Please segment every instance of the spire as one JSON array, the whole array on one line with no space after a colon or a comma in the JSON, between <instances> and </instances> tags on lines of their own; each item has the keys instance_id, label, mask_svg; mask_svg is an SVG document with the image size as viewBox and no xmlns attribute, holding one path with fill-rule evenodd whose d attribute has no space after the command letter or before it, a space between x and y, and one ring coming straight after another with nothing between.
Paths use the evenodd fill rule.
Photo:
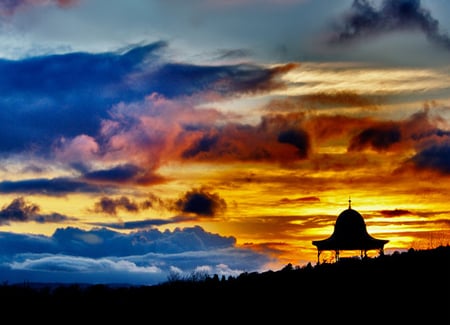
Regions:
<instances>
[{"instance_id":1,"label":"spire","mask_svg":"<svg viewBox=\"0 0 450 325\"><path fill-rule=\"evenodd\" d=\"M349 201L348 199L349 205L348 209L351 209L351 199L349 195Z\"/></svg>"}]
</instances>

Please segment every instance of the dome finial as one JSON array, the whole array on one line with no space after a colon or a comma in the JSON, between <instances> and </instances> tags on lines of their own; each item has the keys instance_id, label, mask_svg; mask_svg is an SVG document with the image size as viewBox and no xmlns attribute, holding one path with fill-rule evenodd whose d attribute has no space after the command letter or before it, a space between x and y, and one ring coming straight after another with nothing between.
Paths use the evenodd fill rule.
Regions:
<instances>
[{"instance_id":1,"label":"dome finial","mask_svg":"<svg viewBox=\"0 0 450 325\"><path fill-rule=\"evenodd\" d=\"M349 195L349 201L348 199L349 205L349 209L351 209L351 199Z\"/></svg>"}]
</instances>

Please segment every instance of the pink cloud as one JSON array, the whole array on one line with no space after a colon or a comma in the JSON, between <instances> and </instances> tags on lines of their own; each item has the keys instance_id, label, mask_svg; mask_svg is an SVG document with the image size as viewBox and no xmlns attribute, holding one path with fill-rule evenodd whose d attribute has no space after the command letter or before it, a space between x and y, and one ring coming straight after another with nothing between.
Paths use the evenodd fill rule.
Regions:
<instances>
[{"instance_id":1,"label":"pink cloud","mask_svg":"<svg viewBox=\"0 0 450 325\"><path fill-rule=\"evenodd\" d=\"M98 153L99 147L94 138L86 135L80 135L72 139L60 139L59 145L55 151L56 157L61 161L65 162L69 162L78 161L83 162L92 160Z\"/></svg>"},{"instance_id":2,"label":"pink cloud","mask_svg":"<svg viewBox=\"0 0 450 325\"><path fill-rule=\"evenodd\" d=\"M224 162L262 160L268 160L284 162L294 161L303 158L310 150L306 132L301 131L301 120L283 116L267 116L258 124L253 126L232 122L234 116L229 116L212 108L199 108L192 104L189 99L170 100L158 94L151 94L144 102L128 104L122 103L115 106L111 112L110 119L103 121L98 142L103 144L101 149L103 162L114 163L122 162L124 158L129 162L148 171L155 171L162 165L170 161L220 161ZM292 136L282 138L283 134ZM305 140L304 147L301 139ZM299 151L305 153L300 156Z\"/></svg>"},{"instance_id":3,"label":"pink cloud","mask_svg":"<svg viewBox=\"0 0 450 325\"><path fill-rule=\"evenodd\" d=\"M158 168L162 160L172 157L180 152L179 146L190 138L183 139L183 131L187 125L210 125L225 117L215 109L196 109L187 101L178 101L170 100L158 94L153 94L146 97L145 101L140 103L126 104L122 103L115 106L112 111L110 119L103 121L101 131L101 137L105 142L104 159L110 162L122 161L124 157L129 161L139 166L154 170Z\"/></svg>"}]
</instances>

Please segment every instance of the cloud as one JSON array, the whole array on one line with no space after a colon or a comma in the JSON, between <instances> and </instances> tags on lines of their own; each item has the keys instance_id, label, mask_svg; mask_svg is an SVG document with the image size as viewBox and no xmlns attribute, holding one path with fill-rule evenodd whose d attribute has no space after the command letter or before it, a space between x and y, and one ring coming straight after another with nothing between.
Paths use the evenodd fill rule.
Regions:
<instances>
[{"instance_id":1,"label":"cloud","mask_svg":"<svg viewBox=\"0 0 450 325\"><path fill-rule=\"evenodd\" d=\"M223 65L200 65L167 62L163 53L168 44L162 41L145 45L133 46L121 51L98 53L76 52L57 55L46 55L17 60L0 59L0 91L5 95L0 98L0 152L1 156L29 154L50 159L55 157L57 161L83 174L80 180L64 179L44 180L24 180L20 182L3 182L0 186L0 191L6 192L11 191L62 193L71 188L82 191L96 191L89 183L118 183L153 184L164 181L155 171L159 166L162 158L170 158L184 150L186 158L194 158L211 149L208 144L214 137L208 138L207 132L197 146L193 143L188 144L189 139L198 139L197 133L187 130L192 126L206 125L210 128L226 115L214 109L201 109L202 114L198 114L197 104L209 99L218 100L232 97L264 92L287 86L280 77L296 66L291 64L269 67L247 64ZM188 147L177 147L178 142ZM187 140L181 138L189 133ZM98 170L100 164L105 167Z\"/></svg>"},{"instance_id":2,"label":"cloud","mask_svg":"<svg viewBox=\"0 0 450 325\"><path fill-rule=\"evenodd\" d=\"M152 229L124 234L102 228L93 229L88 231L75 228L58 229L51 237L24 234L0 233L0 247L2 247L0 280L22 282L26 280L38 282L105 283L154 284L165 280L174 269L187 275L200 268L219 274L235 275L245 270L258 270L270 261L266 256L247 249L234 247L236 240L232 237L226 237L206 232L200 226L190 228L178 229L162 232Z\"/></svg>"},{"instance_id":3,"label":"cloud","mask_svg":"<svg viewBox=\"0 0 450 325\"><path fill-rule=\"evenodd\" d=\"M93 184L91 184L71 178L55 178L51 179L41 178L36 179L32 179L13 181L4 181L0 182L0 193L21 193L32 194L55 195L55 196L64 195L75 192L96 193L107 191L113 189L106 186L100 186Z\"/></svg>"},{"instance_id":4,"label":"cloud","mask_svg":"<svg viewBox=\"0 0 450 325\"><path fill-rule=\"evenodd\" d=\"M302 158L307 158L310 147L310 142L308 133L300 129L288 129L290 130L282 131L278 136L278 141L281 143L286 143L292 145L297 148L299 157Z\"/></svg>"},{"instance_id":5,"label":"cloud","mask_svg":"<svg viewBox=\"0 0 450 325\"><path fill-rule=\"evenodd\" d=\"M375 100L369 96L363 96L355 92L351 91L345 91L336 91L318 92L300 96L296 100L307 107L315 108L326 107L357 107L370 109L375 110L376 108Z\"/></svg>"},{"instance_id":6,"label":"cloud","mask_svg":"<svg viewBox=\"0 0 450 325\"><path fill-rule=\"evenodd\" d=\"M450 37L439 30L439 21L434 18L429 10L423 7L420 0L383 0L379 8L374 7L369 0L354 0L351 8L334 27L334 33L330 41L335 44L346 43L397 31L410 30L423 32L430 41L450 51Z\"/></svg>"},{"instance_id":7,"label":"cloud","mask_svg":"<svg viewBox=\"0 0 450 325\"><path fill-rule=\"evenodd\" d=\"M128 234L123 234L103 228L86 231L76 228L61 228L56 230L51 239L57 242L58 247L68 254L77 256L96 257L101 257L110 256L112 251L117 256L124 256L137 254L139 255L152 252L157 253L175 254L185 251L191 251L206 250L229 247L234 245L236 240L232 237L223 237L205 232L201 227L197 226L192 228L176 229L172 232L169 231L161 232L155 229L151 229L138 231Z\"/></svg>"},{"instance_id":8,"label":"cloud","mask_svg":"<svg viewBox=\"0 0 450 325\"><path fill-rule=\"evenodd\" d=\"M433 116L431 115L429 107L425 105L424 109L417 112L411 115L405 122L404 128L403 132L407 134L409 138L410 138L416 142L418 148L422 148L430 144L436 144L448 141L447 140L450 135L450 131L443 129L438 127L444 119L438 115Z\"/></svg>"},{"instance_id":9,"label":"cloud","mask_svg":"<svg viewBox=\"0 0 450 325\"><path fill-rule=\"evenodd\" d=\"M136 213L142 210L148 209L155 206L154 204L158 205L162 205L164 203L160 199L155 196L151 196L150 198L140 202L133 201L133 200L126 196L121 196L118 198L114 198L103 196L95 203L93 211L112 215L116 215L118 210Z\"/></svg>"},{"instance_id":10,"label":"cloud","mask_svg":"<svg viewBox=\"0 0 450 325\"><path fill-rule=\"evenodd\" d=\"M74 193L93 193L110 194L114 193L120 189L120 185L125 183L130 184L155 184L163 182L164 178L150 171L144 171L140 168L132 164L125 164L107 169L88 171L78 176L70 177L40 178L36 178L17 180L12 181L8 180L0 181L0 193L36 194L52 196L62 196ZM141 202L141 208L147 208L153 204L150 200ZM83 172L88 167L83 165L74 164L70 167L74 167L78 171L80 168ZM160 200L153 196L156 203L161 204Z\"/></svg>"},{"instance_id":11,"label":"cloud","mask_svg":"<svg viewBox=\"0 0 450 325\"><path fill-rule=\"evenodd\" d=\"M181 218L173 217L175 218L153 219L143 220L131 221L127 221L115 222L111 223L103 222L90 223L91 225L100 227L104 227L114 229L131 229L135 230L151 228L154 226L160 226L174 223L178 223L181 221L185 220L185 218Z\"/></svg>"},{"instance_id":12,"label":"cloud","mask_svg":"<svg viewBox=\"0 0 450 325\"><path fill-rule=\"evenodd\" d=\"M393 210L381 210L380 212L383 216L388 217L395 217L399 216L410 215L412 214L411 211L402 209L395 209Z\"/></svg>"},{"instance_id":13,"label":"cloud","mask_svg":"<svg viewBox=\"0 0 450 325\"><path fill-rule=\"evenodd\" d=\"M236 60L245 58L250 57L252 53L250 50L246 49L221 49L217 51L216 55L218 56L218 60Z\"/></svg>"},{"instance_id":14,"label":"cloud","mask_svg":"<svg viewBox=\"0 0 450 325\"><path fill-rule=\"evenodd\" d=\"M195 143L189 148L185 150L182 154L183 159L184 158L191 158L196 156L202 153L203 152L208 152L212 150L214 146L218 144L219 136L216 134L206 134Z\"/></svg>"},{"instance_id":15,"label":"cloud","mask_svg":"<svg viewBox=\"0 0 450 325\"><path fill-rule=\"evenodd\" d=\"M279 203L284 204L306 203L308 203L321 202L319 197L312 196L308 196L306 197L301 197L292 199L288 198L282 198L279 202Z\"/></svg>"},{"instance_id":16,"label":"cloud","mask_svg":"<svg viewBox=\"0 0 450 325\"><path fill-rule=\"evenodd\" d=\"M112 167L114 168L99 170L91 171L84 174L84 178L89 179L87 180L105 181L124 182L134 178L138 175L141 171L139 167L132 164L125 164L121 165Z\"/></svg>"},{"instance_id":17,"label":"cloud","mask_svg":"<svg viewBox=\"0 0 450 325\"><path fill-rule=\"evenodd\" d=\"M450 174L450 170L449 166L450 160L450 131L439 127L445 119L436 114L432 117L429 107L425 106L424 109L413 114L401 124L403 139L405 139L405 147L416 150L414 154L405 160L403 164L395 172L407 172L411 170L429 172L435 172L443 175Z\"/></svg>"},{"instance_id":18,"label":"cloud","mask_svg":"<svg viewBox=\"0 0 450 325\"><path fill-rule=\"evenodd\" d=\"M162 177L154 173L153 170L146 170L142 168L131 163L114 166L108 169L94 170L86 172L82 177L84 179L88 181L92 181L100 183L110 183L115 184L127 183L142 184L153 184L161 182L165 179Z\"/></svg>"},{"instance_id":19,"label":"cloud","mask_svg":"<svg viewBox=\"0 0 450 325\"><path fill-rule=\"evenodd\" d=\"M450 132L442 128L445 123L445 119L441 117L436 113L431 114L429 108L425 108L414 113L403 119L386 121L381 118L365 117L356 117L341 115L319 115L294 113L303 117L302 126L308 133L312 143L318 146L331 140L336 141L340 140L348 142L347 149L348 152L358 152L366 150L372 150L378 152L392 152L405 153L414 150L419 151L434 144L441 144L447 141L450 136Z\"/></svg>"},{"instance_id":20,"label":"cloud","mask_svg":"<svg viewBox=\"0 0 450 325\"><path fill-rule=\"evenodd\" d=\"M99 137L104 153L101 160L110 164L115 161L123 161L123 157L127 157L129 163L143 170L130 166L118 168L115 172L127 171L131 182L144 183L146 178L141 175L148 176L150 182L164 181L155 174L161 163L168 161L219 161L223 162L244 161L259 161L263 160L278 162L294 161L304 158L310 148L306 131L302 129L302 116L269 114L262 117L260 123L255 125L235 123L235 117L220 112L212 108L197 108L191 97L170 99L156 92L146 97L144 101L130 104L118 104L111 111L110 119L104 120ZM89 180L93 180L94 173L88 173ZM286 137L291 132L292 137Z\"/></svg>"},{"instance_id":21,"label":"cloud","mask_svg":"<svg viewBox=\"0 0 450 325\"><path fill-rule=\"evenodd\" d=\"M281 114L268 114L262 116L259 124L253 125L230 122L219 125L213 125L209 124L196 126L190 125L184 129L180 135L186 142L178 142L180 147L187 147L181 153L181 159L186 160L211 161L219 160L223 162L232 161L262 161L285 162L294 161L305 158L310 150L309 135L302 127L303 115L292 114L285 116Z\"/></svg>"},{"instance_id":22,"label":"cloud","mask_svg":"<svg viewBox=\"0 0 450 325\"><path fill-rule=\"evenodd\" d=\"M360 118L348 116L337 114L333 115L325 115L313 116L309 118L307 122L305 122L306 127L314 138L319 141L326 141L332 139L346 138L350 134L357 130L367 126L368 122L365 118Z\"/></svg>"},{"instance_id":23,"label":"cloud","mask_svg":"<svg viewBox=\"0 0 450 325\"><path fill-rule=\"evenodd\" d=\"M11 263L11 268L14 270L37 270L62 272L87 272L122 271L126 271L130 273L140 272L151 273L158 273L162 271L154 266L137 266L136 264L123 260L115 261L107 258L97 259L92 259L81 257L54 255L32 259L28 259L22 262L15 262Z\"/></svg>"},{"instance_id":24,"label":"cloud","mask_svg":"<svg viewBox=\"0 0 450 325\"><path fill-rule=\"evenodd\" d=\"M160 42L132 49L124 53L109 52L96 54L84 53L72 53L34 57L15 61L0 59L0 89L5 95L0 100L2 126L0 133L3 140L0 146L0 153L21 152L31 147L45 152L58 140L62 138L69 139L79 137L65 144L78 152L89 143L88 139L98 132L102 119L108 118L108 110L114 103L142 98L148 92L138 85L139 79L135 85L131 79L131 74L141 70L142 66L146 60L158 61L155 52L165 47L165 43ZM87 152L95 153L97 149L91 139ZM151 68L151 64L147 63L146 67ZM20 127L16 128L19 120Z\"/></svg>"},{"instance_id":25,"label":"cloud","mask_svg":"<svg viewBox=\"0 0 450 325\"><path fill-rule=\"evenodd\" d=\"M199 216L206 216L210 217L222 213L226 208L226 204L225 200L220 197L217 193L211 193L203 188L198 189L194 189L190 191L185 193L184 197L177 200L175 204L177 209L185 213L191 213L195 214Z\"/></svg>"},{"instance_id":26,"label":"cloud","mask_svg":"<svg viewBox=\"0 0 450 325\"><path fill-rule=\"evenodd\" d=\"M22 222L24 221L28 221L35 218L40 209L38 205L29 203L26 202L24 198L20 197L15 199L7 206L0 210L0 224L10 221L18 221Z\"/></svg>"},{"instance_id":27,"label":"cloud","mask_svg":"<svg viewBox=\"0 0 450 325\"><path fill-rule=\"evenodd\" d=\"M101 197L99 201L95 203L94 212L101 212L113 215L117 215L117 209L122 209L128 212L133 212L135 213L139 211L139 207L137 203L132 201L132 200L125 196L121 196L120 198L114 199L107 197Z\"/></svg>"},{"instance_id":28,"label":"cloud","mask_svg":"<svg viewBox=\"0 0 450 325\"><path fill-rule=\"evenodd\" d=\"M95 142L99 144L101 154L96 154L92 161L76 163L76 157L86 151L76 146L72 155L65 151L65 157L73 157L70 165L82 174L79 179L91 185L108 185L112 188L121 184L154 184L169 181L158 175L157 170L161 164L170 161L203 161L224 163L240 161L276 162L285 163L314 157L316 146L332 139L336 140L349 141L348 151L358 152L364 150L391 151L411 150L428 141L433 137L444 137L448 132L436 127L440 123L438 118L431 119L427 110L416 113L404 120L388 121L367 117L356 117L340 115L311 114L297 106L297 100L290 102L278 101L270 104L274 111L261 116L260 122L254 125L237 123L233 117L212 108L198 108L191 97L169 99L154 92L142 101L129 104L122 103L115 106L109 112L109 118L102 121L102 127ZM341 93L336 97L320 96L317 100L321 102L336 99L339 106L349 101L353 105L367 105L360 97ZM98 161L106 167L102 169L93 169L89 164ZM284 105L285 110L277 113L277 106ZM91 140L81 142L90 144L86 147L91 147ZM316 100L308 97L306 101ZM124 156L129 162L124 163ZM302 102L302 96L298 101Z\"/></svg>"},{"instance_id":29,"label":"cloud","mask_svg":"<svg viewBox=\"0 0 450 325\"><path fill-rule=\"evenodd\" d=\"M167 280L167 273L162 270L157 266L149 265L139 265L135 262L124 259L106 258L96 259L60 254L19 254L16 259L4 264L1 268L3 275L9 283L31 282L42 283L69 283L112 284L116 283L130 285L150 285L160 283Z\"/></svg>"},{"instance_id":30,"label":"cloud","mask_svg":"<svg viewBox=\"0 0 450 325\"><path fill-rule=\"evenodd\" d=\"M54 223L60 223L65 222L71 220L76 220L76 218L66 216L56 212L52 212L54 213L46 214L40 214L35 217L34 221L35 221L39 223L45 223L49 222Z\"/></svg>"},{"instance_id":31,"label":"cloud","mask_svg":"<svg viewBox=\"0 0 450 325\"><path fill-rule=\"evenodd\" d=\"M391 123L387 123L367 128L362 131L350 140L350 143L348 149L350 151L360 151L369 148L378 151L382 151L387 150L393 145L401 141L402 139L401 129L398 125Z\"/></svg>"},{"instance_id":32,"label":"cloud","mask_svg":"<svg viewBox=\"0 0 450 325\"><path fill-rule=\"evenodd\" d=\"M58 213L44 214L39 213L40 207L36 204L30 203L26 201L23 197L18 197L13 200L10 204L3 207L0 211L0 225L4 224L8 224L12 221L13 222L27 222L32 221L40 223L52 222L55 223L61 222L73 219Z\"/></svg>"},{"instance_id":33,"label":"cloud","mask_svg":"<svg viewBox=\"0 0 450 325\"><path fill-rule=\"evenodd\" d=\"M19 11L32 7L37 6L56 5L63 8L73 5L80 0L7 0L0 2L0 16L7 16L12 15Z\"/></svg>"},{"instance_id":34,"label":"cloud","mask_svg":"<svg viewBox=\"0 0 450 325\"><path fill-rule=\"evenodd\" d=\"M291 70L295 69L299 65L294 63L289 63L269 68L264 68L258 65L242 63L244 64L217 66L205 66L177 63L167 63L159 69L148 74L144 73L136 77L145 80L154 92L162 94L169 98L193 95L200 92L205 93L211 92L224 96L234 96L242 94L249 94L269 92L274 89L279 89L287 86L279 77Z\"/></svg>"},{"instance_id":35,"label":"cloud","mask_svg":"<svg viewBox=\"0 0 450 325\"><path fill-rule=\"evenodd\" d=\"M429 170L438 172L443 174L450 175L450 142L442 144L436 144L423 149L413 156L410 160L411 163L413 163L414 167L420 170Z\"/></svg>"},{"instance_id":36,"label":"cloud","mask_svg":"<svg viewBox=\"0 0 450 325\"><path fill-rule=\"evenodd\" d=\"M54 151L56 156L59 161L72 163L72 164L80 162L82 163L96 158L99 154L99 146L94 137L89 136L84 134L81 134L71 139L67 139L63 137L61 137L55 147Z\"/></svg>"}]
</instances>

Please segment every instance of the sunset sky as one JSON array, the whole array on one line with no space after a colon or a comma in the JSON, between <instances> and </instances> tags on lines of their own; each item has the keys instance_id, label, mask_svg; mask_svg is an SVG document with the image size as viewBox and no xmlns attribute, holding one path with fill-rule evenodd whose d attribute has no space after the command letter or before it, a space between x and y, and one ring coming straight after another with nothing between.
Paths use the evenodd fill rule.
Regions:
<instances>
[{"instance_id":1,"label":"sunset sky","mask_svg":"<svg viewBox=\"0 0 450 325\"><path fill-rule=\"evenodd\" d=\"M126 0L9 0L0 2L0 231L0 280L10 282L32 281L155 284L174 274L185 276L197 271L233 277L245 272L277 270L289 263L299 266L317 262L317 252L311 241L330 237L337 217L350 204L363 216L369 233L376 238L389 240L384 252L438 247L450 243L450 1L444 0Z\"/></svg>"}]
</instances>

